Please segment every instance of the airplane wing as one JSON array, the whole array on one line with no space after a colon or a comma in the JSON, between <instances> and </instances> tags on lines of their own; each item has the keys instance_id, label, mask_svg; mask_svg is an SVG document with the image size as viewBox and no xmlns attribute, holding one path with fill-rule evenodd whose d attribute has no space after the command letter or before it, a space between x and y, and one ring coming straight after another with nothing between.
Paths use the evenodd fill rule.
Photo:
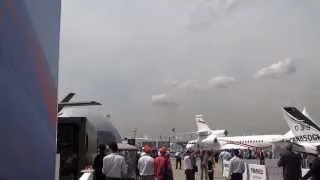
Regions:
<instances>
[{"instance_id":1,"label":"airplane wing","mask_svg":"<svg viewBox=\"0 0 320 180\"><path fill-rule=\"evenodd\" d=\"M86 101L82 102L66 102L58 103L58 112L59 112L65 107L69 107L84 106L97 106L102 105L101 103L94 101Z\"/></svg>"}]
</instances>

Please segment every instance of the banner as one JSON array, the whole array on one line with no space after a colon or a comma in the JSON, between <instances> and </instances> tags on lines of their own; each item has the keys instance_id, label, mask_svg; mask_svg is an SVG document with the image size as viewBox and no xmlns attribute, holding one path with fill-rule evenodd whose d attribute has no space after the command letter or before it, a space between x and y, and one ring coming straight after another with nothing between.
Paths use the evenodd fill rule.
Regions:
<instances>
[{"instance_id":1,"label":"banner","mask_svg":"<svg viewBox=\"0 0 320 180\"><path fill-rule=\"evenodd\" d=\"M228 178L230 174L229 169L230 171L230 161L224 160L223 163L223 177Z\"/></svg>"},{"instance_id":2,"label":"banner","mask_svg":"<svg viewBox=\"0 0 320 180\"><path fill-rule=\"evenodd\" d=\"M252 164L248 164L248 172L249 180L267 180L267 176L266 167L263 165Z\"/></svg>"}]
</instances>

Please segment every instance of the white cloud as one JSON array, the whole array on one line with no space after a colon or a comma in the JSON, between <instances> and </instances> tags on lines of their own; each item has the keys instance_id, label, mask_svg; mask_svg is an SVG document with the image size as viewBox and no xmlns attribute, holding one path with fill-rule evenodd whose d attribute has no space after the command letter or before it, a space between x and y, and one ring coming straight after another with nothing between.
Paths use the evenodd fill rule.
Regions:
<instances>
[{"instance_id":1,"label":"white cloud","mask_svg":"<svg viewBox=\"0 0 320 180\"><path fill-rule=\"evenodd\" d=\"M236 79L234 77L228 76L218 76L209 80L203 81L190 80L182 81L177 80L169 82L170 87L176 90L181 90L185 91L192 90L204 90L214 88L227 88L231 86L232 84L236 83Z\"/></svg>"},{"instance_id":2,"label":"white cloud","mask_svg":"<svg viewBox=\"0 0 320 180\"><path fill-rule=\"evenodd\" d=\"M202 88L203 87L199 84L200 83L194 80L190 80L182 81L176 80L174 81L173 81L169 83L171 87L176 89L183 90L197 90Z\"/></svg>"},{"instance_id":3,"label":"white cloud","mask_svg":"<svg viewBox=\"0 0 320 180\"><path fill-rule=\"evenodd\" d=\"M236 83L236 79L234 77L228 76L218 76L216 77L215 77L208 81L208 83L209 87L222 88L227 88Z\"/></svg>"},{"instance_id":4,"label":"white cloud","mask_svg":"<svg viewBox=\"0 0 320 180\"><path fill-rule=\"evenodd\" d=\"M152 104L158 106L176 106L178 105L177 98L174 96L166 93L162 93L162 94L153 95L151 98L152 98Z\"/></svg>"},{"instance_id":5,"label":"white cloud","mask_svg":"<svg viewBox=\"0 0 320 180\"><path fill-rule=\"evenodd\" d=\"M296 72L296 68L293 63L293 60L290 58L286 58L288 59L283 60L266 67L264 67L260 70L254 75L254 78L259 79L272 79L284 77L284 76L292 74Z\"/></svg>"}]
</instances>

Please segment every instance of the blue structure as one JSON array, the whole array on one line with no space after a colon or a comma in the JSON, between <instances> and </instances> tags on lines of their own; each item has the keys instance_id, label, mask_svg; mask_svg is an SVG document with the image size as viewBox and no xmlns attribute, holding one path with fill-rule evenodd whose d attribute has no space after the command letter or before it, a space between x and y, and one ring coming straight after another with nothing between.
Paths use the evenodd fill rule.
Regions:
<instances>
[{"instance_id":1,"label":"blue structure","mask_svg":"<svg viewBox=\"0 0 320 180\"><path fill-rule=\"evenodd\" d=\"M0 115L1 119L0 130L0 180L53 180L54 178L56 143L57 102L58 69L59 47L60 12L60 0L0 0Z\"/></svg>"}]
</instances>

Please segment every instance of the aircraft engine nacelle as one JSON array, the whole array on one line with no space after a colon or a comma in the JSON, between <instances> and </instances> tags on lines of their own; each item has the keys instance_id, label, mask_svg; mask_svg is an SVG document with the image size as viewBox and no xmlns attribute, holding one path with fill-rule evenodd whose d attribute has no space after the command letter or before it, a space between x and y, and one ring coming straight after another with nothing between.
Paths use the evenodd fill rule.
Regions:
<instances>
[{"instance_id":1,"label":"aircraft engine nacelle","mask_svg":"<svg viewBox=\"0 0 320 180\"><path fill-rule=\"evenodd\" d=\"M222 130L213 130L212 129L211 134L213 134L218 137L223 137L228 135L228 131L224 129Z\"/></svg>"}]
</instances>

